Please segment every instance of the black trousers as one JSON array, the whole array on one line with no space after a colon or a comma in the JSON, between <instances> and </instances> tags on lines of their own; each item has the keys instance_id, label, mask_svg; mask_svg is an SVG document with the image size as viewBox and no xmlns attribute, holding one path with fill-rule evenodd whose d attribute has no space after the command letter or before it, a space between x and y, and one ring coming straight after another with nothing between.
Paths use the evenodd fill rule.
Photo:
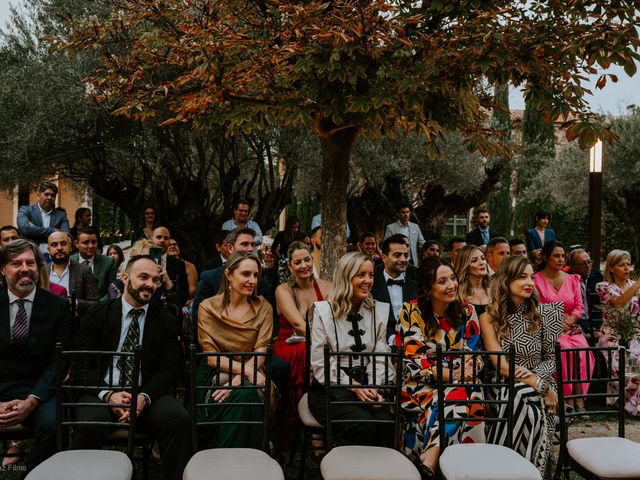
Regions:
<instances>
[{"instance_id":1,"label":"black trousers","mask_svg":"<svg viewBox=\"0 0 640 480\"><path fill-rule=\"evenodd\" d=\"M379 408L373 408L362 401L362 405L331 405L330 417L334 420L353 420L353 422L343 423L335 423L331 426L335 445L369 445L394 447L394 423L363 423L362 420L386 420L393 421L394 417L386 405ZM311 384L308 399L310 411L321 424L326 424L325 389L323 385L314 380ZM353 401L358 399L355 394L346 390L333 390L333 399L341 401Z\"/></svg>"},{"instance_id":2,"label":"black trousers","mask_svg":"<svg viewBox=\"0 0 640 480\"><path fill-rule=\"evenodd\" d=\"M56 424L55 397L52 398L39 404L36 408L22 423L34 432L34 438L31 447L25 459L25 465L28 472L47 459L51 456L56 453ZM13 400L23 400L27 398L31 389L31 385L21 384L11 388L4 389L0 395L0 402L6 402Z\"/></svg>"},{"instance_id":3,"label":"black trousers","mask_svg":"<svg viewBox=\"0 0 640 480\"><path fill-rule=\"evenodd\" d=\"M170 395L164 395L145 408L137 420L137 430L150 436L160 441L163 476L164 480L181 480L184 469L193 452L190 431L190 415L180 402ZM83 426L78 428L73 443L73 449L101 449L109 433L108 428ZM113 421L115 415L107 408L101 407L79 407L77 413L77 421ZM79 398L79 402L96 403L101 402L96 396L84 395Z\"/></svg>"}]
</instances>

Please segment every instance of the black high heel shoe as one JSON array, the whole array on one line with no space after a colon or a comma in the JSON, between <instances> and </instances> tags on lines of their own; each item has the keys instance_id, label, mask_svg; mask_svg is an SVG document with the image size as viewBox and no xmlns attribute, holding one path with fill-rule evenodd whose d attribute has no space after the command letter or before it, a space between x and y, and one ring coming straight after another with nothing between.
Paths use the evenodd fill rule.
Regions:
<instances>
[{"instance_id":1,"label":"black high heel shoe","mask_svg":"<svg viewBox=\"0 0 640 480\"><path fill-rule=\"evenodd\" d=\"M414 459L413 464L417 469L419 473L422 480L435 480L436 476L432 469L423 464L419 455Z\"/></svg>"}]
</instances>

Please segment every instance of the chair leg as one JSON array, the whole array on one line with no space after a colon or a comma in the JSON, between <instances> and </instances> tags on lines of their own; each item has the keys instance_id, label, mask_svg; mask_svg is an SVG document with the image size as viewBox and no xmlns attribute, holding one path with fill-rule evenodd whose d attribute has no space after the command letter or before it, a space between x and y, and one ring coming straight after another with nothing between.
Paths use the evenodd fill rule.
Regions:
<instances>
[{"instance_id":1,"label":"chair leg","mask_svg":"<svg viewBox=\"0 0 640 480\"><path fill-rule=\"evenodd\" d=\"M305 473L306 469L306 463L309 446L310 440L310 433L302 426L302 432L303 440L302 445L300 462L298 476L298 480L304 480Z\"/></svg>"},{"instance_id":2,"label":"chair leg","mask_svg":"<svg viewBox=\"0 0 640 480\"><path fill-rule=\"evenodd\" d=\"M292 465L298 450L298 440L300 439L302 432L302 423L299 421L295 428L295 433L293 437L293 441L290 449L289 456L288 466L291 467Z\"/></svg>"},{"instance_id":3,"label":"chair leg","mask_svg":"<svg viewBox=\"0 0 640 480\"><path fill-rule=\"evenodd\" d=\"M143 455L143 461L142 472L143 480L148 480L149 476L149 464L153 442L144 442L142 451Z\"/></svg>"}]
</instances>

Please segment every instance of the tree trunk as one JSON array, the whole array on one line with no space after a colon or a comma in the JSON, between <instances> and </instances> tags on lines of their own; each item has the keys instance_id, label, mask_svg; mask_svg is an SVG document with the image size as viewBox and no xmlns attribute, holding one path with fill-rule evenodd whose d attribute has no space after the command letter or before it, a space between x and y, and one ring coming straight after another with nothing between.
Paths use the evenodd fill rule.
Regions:
<instances>
[{"instance_id":1,"label":"tree trunk","mask_svg":"<svg viewBox=\"0 0 640 480\"><path fill-rule=\"evenodd\" d=\"M316 126L315 130L319 137L322 151L321 194L322 235L321 278L332 279L335 267L339 259L346 251L346 230L347 220L346 209L348 197L347 193L349 178L349 165L352 149L358 134L358 129L354 127L348 127L328 132Z\"/></svg>"}]
</instances>

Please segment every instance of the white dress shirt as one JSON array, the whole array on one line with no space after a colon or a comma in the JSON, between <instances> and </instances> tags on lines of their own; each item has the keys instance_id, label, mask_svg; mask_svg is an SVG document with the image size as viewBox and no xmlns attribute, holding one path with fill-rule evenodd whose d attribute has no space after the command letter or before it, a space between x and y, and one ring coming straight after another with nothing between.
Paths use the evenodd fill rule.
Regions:
<instances>
[{"instance_id":1,"label":"white dress shirt","mask_svg":"<svg viewBox=\"0 0 640 480\"><path fill-rule=\"evenodd\" d=\"M65 288L67 292L71 292L69 282L70 284L69 263L68 261L66 268L60 276L55 272L53 268L53 264L51 264L50 269L50 282L55 283Z\"/></svg>"},{"instance_id":2,"label":"white dress shirt","mask_svg":"<svg viewBox=\"0 0 640 480\"><path fill-rule=\"evenodd\" d=\"M392 311L397 322L399 318L399 313L402 307L403 303L403 291L402 286L398 285L390 285L386 284L389 279L405 281L405 273L403 272L395 278L391 277L384 269L383 273L384 277L387 290L388 289L391 306Z\"/></svg>"}]
</instances>

